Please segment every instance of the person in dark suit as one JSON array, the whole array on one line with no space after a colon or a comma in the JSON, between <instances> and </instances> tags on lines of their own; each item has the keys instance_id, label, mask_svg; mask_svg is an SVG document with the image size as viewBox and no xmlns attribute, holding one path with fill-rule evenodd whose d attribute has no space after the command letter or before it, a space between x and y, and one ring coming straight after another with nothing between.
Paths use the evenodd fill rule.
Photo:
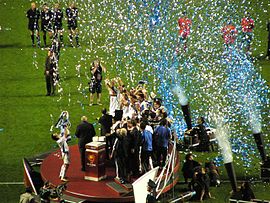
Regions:
<instances>
[{"instance_id":1,"label":"person in dark suit","mask_svg":"<svg viewBox=\"0 0 270 203\"><path fill-rule=\"evenodd\" d=\"M111 130L112 124L112 116L108 114L106 109L105 107L102 111L102 115L98 120L99 124L100 122L101 128L101 136L108 136L108 133L109 135Z\"/></svg>"},{"instance_id":2,"label":"person in dark suit","mask_svg":"<svg viewBox=\"0 0 270 203\"><path fill-rule=\"evenodd\" d=\"M48 52L48 56L46 57L45 66L45 71L44 73L46 82L46 86L47 92L46 96L54 95L55 94L55 90L56 82L57 78L55 77L57 70L57 66L55 58L53 52L49 50ZM52 90L52 94L51 92Z\"/></svg>"},{"instance_id":3,"label":"person in dark suit","mask_svg":"<svg viewBox=\"0 0 270 203\"><path fill-rule=\"evenodd\" d=\"M98 120L101 126L101 136L106 136L106 153L108 159L111 151L113 144L113 136L111 134L112 120L112 116L108 114L106 109L105 107L102 111L102 115Z\"/></svg>"},{"instance_id":4,"label":"person in dark suit","mask_svg":"<svg viewBox=\"0 0 270 203\"><path fill-rule=\"evenodd\" d=\"M82 166L81 170L84 171L85 171L85 145L90 142L92 142L92 138L96 135L95 129L94 129L93 125L87 122L87 118L86 116L82 116L81 119L82 123L78 125L76 130L75 135L78 139L79 137L79 142L78 142L81 158L81 166Z\"/></svg>"}]
</instances>

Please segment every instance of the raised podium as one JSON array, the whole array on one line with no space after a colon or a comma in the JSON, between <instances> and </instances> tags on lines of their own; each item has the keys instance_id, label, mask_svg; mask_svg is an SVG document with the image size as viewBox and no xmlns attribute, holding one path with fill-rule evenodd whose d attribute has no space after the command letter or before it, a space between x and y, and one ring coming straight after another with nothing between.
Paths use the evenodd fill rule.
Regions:
<instances>
[{"instance_id":1,"label":"raised podium","mask_svg":"<svg viewBox=\"0 0 270 203\"><path fill-rule=\"evenodd\" d=\"M96 141L86 144L86 149L85 156L86 160L85 177L83 177L87 180L95 181L99 181L106 178L105 169L105 160L106 156L105 147L106 144L103 142L94 142Z\"/></svg>"}]
</instances>

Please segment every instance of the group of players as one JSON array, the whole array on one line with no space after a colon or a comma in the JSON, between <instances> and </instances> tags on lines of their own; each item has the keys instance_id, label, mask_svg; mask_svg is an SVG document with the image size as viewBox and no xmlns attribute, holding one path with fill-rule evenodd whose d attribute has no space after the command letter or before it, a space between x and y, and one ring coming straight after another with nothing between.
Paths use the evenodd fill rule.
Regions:
<instances>
[{"instance_id":1,"label":"group of players","mask_svg":"<svg viewBox=\"0 0 270 203\"><path fill-rule=\"evenodd\" d=\"M113 79L105 81L110 93L110 106L109 113L103 110L103 114L99 121L101 125L101 135L106 136L107 155L115 161L116 171L116 175L122 183L129 181L131 176L138 177L140 172L144 173L151 169L154 166L164 167L167 157L169 141L172 137L172 133L170 129L171 121L168 117L165 107L162 104L162 100L156 97L156 95L152 92L149 96L144 83L142 80L137 87L128 90L119 78L113 78Z\"/></svg>"},{"instance_id":2,"label":"group of players","mask_svg":"<svg viewBox=\"0 0 270 203\"><path fill-rule=\"evenodd\" d=\"M141 173L145 173L155 166L163 167L166 162L169 144L169 142L172 137L172 133L170 129L171 121L168 117L166 110L162 103L161 99L157 98L154 93L148 94L144 84L139 84L138 87L127 90L121 80L115 78L110 81L106 80L107 87L114 90L116 95L109 95L118 101L110 100L116 105L110 105L110 109L109 113L103 108L102 115L98 120L101 126L101 135L106 137L106 148L107 158L114 161L116 169L116 178L122 183L129 182L131 177L138 177ZM63 159L63 164L59 176L62 181L67 181L66 175L70 162L70 156L67 143L70 134L69 129L69 120L68 112L64 111L60 116L56 126L60 126L61 134L56 133L51 136L60 147ZM81 157L82 171L85 171L85 144L92 142L92 137L96 135L93 125L87 122L87 118L83 115L82 123L78 125L75 135L79 138L79 146ZM114 103L119 102L119 107ZM114 85L111 81L115 81Z\"/></svg>"},{"instance_id":3,"label":"group of players","mask_svg":"<svg viewBox=\"0 0 270 203\"><path fill-rule=\"evenodd\" d=\"M250 51L250 45L253 37L254 21L251 17L249 12L247 12L245 16L246 17L243 17L241 21L242 33L243 34L242 39L242 43L245 44L245 51L248 52ZM183 48L185 52L187 48L187 41L191 31L192 21L187 17L185 12L184 11L183 16L184 17L179 18L178 22L179 28L179 40L180 40L179 44L184 44ZM234 43L236 39L238 32L235 25L231 22L233 21L227 21L229 22L225 25L224 25L221 31L223 40L225 45L228 46Z\"/></svg>"},{"instance_id":4,"label":"group of players","mask_svg":"<svg viewBox=\"0 0 270 203\"><path fill-rule=\"evenodd\" d=\"M52 9L49 8L48 4L45 3L43 4L41 12L39 10L36 6L36 3L32 2L31 4L31 8L28 10L26 15L29 20L28 25L28 29L29 29L33 47L36 46L35 41L35 35L38 47L41 46L39 30L39 21L41 18L41 30L43 33L44 48L47 46L47 33L51 39L59 37L63 47L63 23L62 23L64 16L63 12L60 8L60 4L56 3ZM69 6L66 10L67 23L69 32L69 39L72 46L73 46L73 38L75 35L76 44L77 48L79 45L79 39L77 26L78 16L78 9L73 2Z\"/></svg>"}]
</instances>

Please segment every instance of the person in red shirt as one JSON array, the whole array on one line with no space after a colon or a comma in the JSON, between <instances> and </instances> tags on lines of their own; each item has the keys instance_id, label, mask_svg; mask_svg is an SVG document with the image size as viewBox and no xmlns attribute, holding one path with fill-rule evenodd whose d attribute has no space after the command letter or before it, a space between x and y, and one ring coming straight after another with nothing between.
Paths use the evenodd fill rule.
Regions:
<instances>
[{"instance_id":1,"label":"person in red shirt","mask_svg":"<svg viewBox=\"0 0 270 203\"><path fill-rule=\"evenodd\" d=\"M179 31L179 44L185 43L184 44L184 51L186 51L187 47L187 41L188 37L190 34L190 30L192 23L192 21L188 18L187 17L185 12L183 12L183 17L181 17L178 19Z\"/></svg>"},{"instance_id":2,"label":"person in red shirt","mask_svg":"<svg viewBox=\"0 0 270 203\"><path fill-rule=\"evenodd\" d=\"M250 16L250 14L248 11L243 19L242 17L241 24L243 36L243 45L247 44L246 45L246 51L249 52L250 50L250 45L253 37L254 21Z\"/></svg>"},{"instance_id":3,"label":"person in red shirt","mask_svg":"<svg viewBox=\"0 0 270 203\"><path fill-rule=\"evenodd\" d=\"M237 36L238 31L237 30L235 26L230 22L228 24L223 27L221 31L222 33L222 37L224 40L224 44L227 46L232 45L230 44L234 44L235 41Z\"/></svg>"}]
</instances>

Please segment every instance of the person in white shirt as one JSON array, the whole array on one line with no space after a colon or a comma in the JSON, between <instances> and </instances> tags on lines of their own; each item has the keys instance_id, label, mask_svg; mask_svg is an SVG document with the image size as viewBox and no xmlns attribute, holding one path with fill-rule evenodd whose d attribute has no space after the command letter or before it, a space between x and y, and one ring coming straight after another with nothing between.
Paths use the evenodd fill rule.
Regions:
<instances>
[{"instance_id":1,"label":"person in white shirt","mask_svg":"<svg viewBox=\"0 0 270 203\"><path fill-rule=\"evenodd\" d=\"M68 181L66 175L66 173L69 167L70 163L70 155L69 148L67 143L68 129L65 129L64 133L65 134L61 136L61 134L56 133L52 134L52 139L55 140L59 147L60 148L63 161L63 164L60 171L59 178L60 178L62 182L63 180L64 182Z\"/></svg>"},{"instance_id":2,"label":"person in white shirt","mask_svg":"<svg viewBox=\"0 0 270 203\"><path fill-rule=\"evenodd\" d=\"M120 92L118 88L115 86L117 86L116 81L115 79L110 79L112 80L107 79L106 78L105 83L108 89L110 97L110 101L109 114L113 116L115 116L115 110L119 110L120 108L120 101L119 103Z\"/></svg>"}]
</instances>

